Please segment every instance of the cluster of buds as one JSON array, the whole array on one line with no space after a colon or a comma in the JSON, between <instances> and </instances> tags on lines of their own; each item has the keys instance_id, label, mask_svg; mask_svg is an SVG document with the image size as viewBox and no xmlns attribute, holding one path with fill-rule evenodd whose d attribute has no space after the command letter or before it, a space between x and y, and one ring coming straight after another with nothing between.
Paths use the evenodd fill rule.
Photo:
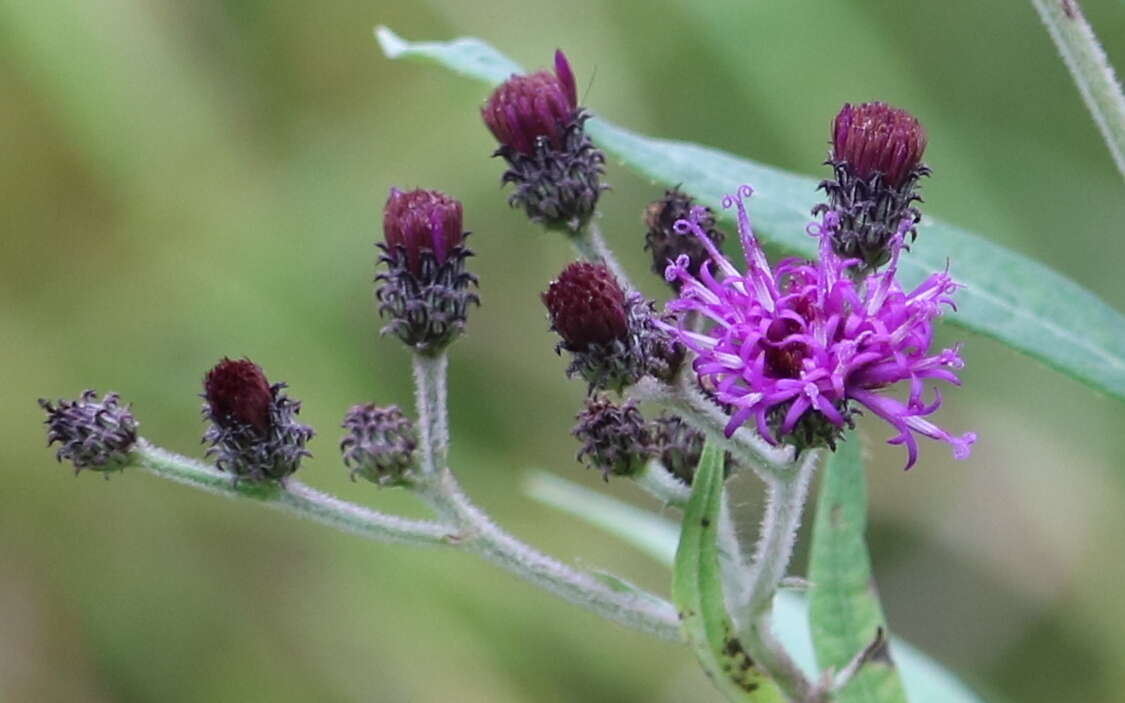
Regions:
<instances>
[{"instance_id":1,"label":"cluster of buds","mask_svg":"<svg viewBox=\"0 0 1125 703\"><path fill-rule=\"evenodd\" d=\"M349 468L352 480L357 475L380 486L401 486L410 484L410 472L415 464L414 454L418 441L413 423L397 406L379 407L371 404L353 406L346 415L342 426L346 431L340 445L344 463Z\"/></svg>"},{"instance_id":2,"label":"cluster of buds","mask_svg":"<svg viewBox=\"0 0 1125 703\"><path fill-rule=\"evenodd\" d=\"M522 207L531 220L548 228L574 233L581 230L593 214L600 194L607 187L600 183L605 158L585 134L584 125L589 116L578 104L576 83L570 65L562 51L556 51L554 73L541 71L528 75L514 75L496 89L481 109L483 120L500 145L494 155L504 158L508 165L501 182L516 186L508 202L514 207Z\"/></svg>"},{"instance_id":3,"label":"cluster of buds","mask_svg":"<svg viewBox=\"0 0 1125 703\"><path fill-rule=\"evenodd\" d=\"M578 374L594 389L620 391L648 374L664 379L670 379L679 368L684 352L671 336L657 326L652 303L636 292L625 292L609 269L603 264L576 262L569 264L541 297L549 313L551 328L562 338L555 351L569 351L573 357L567 376Z\"/></svg>"},{"instance_id":4,"label":"cluster of buds","mask_svg":"<svg viewBox=\"0 0 1125 703\"><path fill-rule=\"evenodd\" d=\"M833 167L834 177L820 183L830 202L814 207L813 215L834 212L838 222L833 238L834 252L843 259L858 259L863 265L861 271L871 272L891 259L891 243L905 221L911 238L916 235L915 225L922 217L913 203L921 200L917 188L919 179L931 172L921 161L927 142L925 130L915 117L908 112L880 102L870 102L857 105L845 104L834 120L831 135L832 151L827 163Z\"/></svg>"},{"instance_id":5,"label":"cluster of buds","mask_svg":"<svg viewBox=\"0 0 1125 703\"><path fill-rule=\"evenodd\" d=\"M601 471L607 481L609 475L622 476L633 476L641 472L650 460L657 459L675 478L690 486L704 446L704 435L675 416L662 414L652 421L647 422L633 400L618 405L603 395L595 394L588 397L583 408L576 416L577 422L570 433L582 444L576 458L589 468ZM727 469L731 461L727 455Z\"/></svg>"},{"instance_id":6,"label":"cluster of buds","mask_svg":"<svg viewBox=\"0 0 1125 703\"><path fill-rule=\"evenodd\" d=\"M84 469L100 472L110 472L122 469L128 462L130 453L137 440L137 423L129 407L122 405L117 393L108 393L100 400L94 390L85 390L78 400L59 400L56 405L44 399L39 399L40 406L46 413L48 446L59 443L56 455L57 461L70 460L78 473Z\"/></svg>"},{"instance_id":7,"label":"cluster of buds","mask_svg":"<svg viewBox=\"0 0 1125 703\"><path fill-rule=\"evenodd\" d=\"M726 235L716 227L714 215L710 208L696 205L692 197L680 191L678 187L666 191L662 198L651 203L644 212L644 222L647 227L644 248L651 252L653 272L678 292L680 284L677 278L669 281L664 277L665 270L681 256L687 256L688 271L698 276L701 265L709 259L708 251L696 238L683 235L674 229L676 222L686 219L691 215L693 208L698 210L699 224L715 247L721 248Z\"/></svg>"},{"instance_id":8,"label":"cluster of buds","mask_svg":"<svg viewBox=\"0 0 1125 703\"><path fill-rule=\"evenodd\" d=\"M288 398L282 391L286 383L269 384L261 368L248 359L236 360L224 358L205 375L202 415L210 424L202 440L210 446L206 456L216 456L216 467L231 474L238 480L264 481L268 480L281 481L297 470L303 457L311 455L304 446L314 434L312 429L296 421L301 403Z\"/></svg>"},{"instance_id":9,"label":"cluster of buds","mask_svg":"<svg viewBox=\"0 0 1125 703\"><path fill-rule=\"evenodd\" d=\"M382 332L394 334L421 354L437 354L464 330L469 304L479 304L479 298L471 289L477 285L477 278L465 270L465 259L473 254L464 244L468 234L462 230L462 206L460 202L438 191L419 189L407 192L392 187L384 211L384 243L377 244L383 253L378 261L387 265L387 271L378 275L376 293L380 314L391 319Z\"/></svg>"}]
</instances>

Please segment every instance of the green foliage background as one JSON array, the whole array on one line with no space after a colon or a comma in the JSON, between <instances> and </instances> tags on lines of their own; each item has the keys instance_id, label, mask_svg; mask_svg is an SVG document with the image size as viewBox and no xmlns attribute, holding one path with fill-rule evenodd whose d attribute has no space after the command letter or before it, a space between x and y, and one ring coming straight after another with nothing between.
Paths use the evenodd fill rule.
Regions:
<instances>
[{"instance_id":1,"label":"green foliage background","mask_svg":"<svg viewBox=\"0 0 1125 703\"><path fill-rule=\"evenodd\" d=\"M375 545L249 505L216 499L143 475L73 478L44 451L36 396L73 396L87 386L116 390L134 402L145 435L177 451L198 453L199 378L221 355L249 355L305 402L304 418L319 430L305 481L387 510L421 514L409 496L349 483L334 451L340 415L353 401L410 402L408 357L393 341L378 339L370 285L383 200L389 185L437 187L463 198L484 299L451 362L453 458L470 491L507 526L539 546L666 592L668 573L625 545L523 498L520 475L532 465L600 486L577 466L567 432L583 388L564 381L536 295L571 256L564 241L536 232L504 204L490 138L478 119L481 87L436 69L383 59L370 33L381 22L412 38L483 37L526 65L546 65L556 45L568 50L592 110L642 132L702 142L806 173L821 174L829 120L843 100L885 99L918 113L931 134L926 210L1046 262L1122 309L1125 305L1122 183L1032 7L1022 3L855 1L733 2L334 2L118 0L0 3L0 77L4 245L0 263L0 448L0 699L18 701L364 700L369 701L703 701L713 694L686 649L645 639L555 600L467 556ZM927 446L920 466L904 475L901 450L883 447L884 428L870 424L873 561L890 624L999 701L1112 700L1125 686L1125 607L1121 603L1125 440L1123 407L985 339L967 337L964 388L948 392L942 423L981 435L972 460L955 464L943 447ZM656 189L611 164L602 225L634 277L646 276L639 211ZM1084 8L1119 65L1125 65L1124 7L1111 0L1087 0ZM647 505L631 486L614 483L603 489ZM753 505L758 486L747 480L738 487Z\"/></svg>"}]
</instances>

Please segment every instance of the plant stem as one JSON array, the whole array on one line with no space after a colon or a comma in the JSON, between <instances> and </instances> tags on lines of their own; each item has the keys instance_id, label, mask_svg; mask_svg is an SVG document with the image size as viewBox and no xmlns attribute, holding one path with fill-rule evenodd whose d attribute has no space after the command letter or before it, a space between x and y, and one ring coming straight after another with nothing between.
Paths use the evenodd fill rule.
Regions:
<instances>
[{"instance_id":1,"label":"plant stem","mask_svg":"<svg viewBox=\"0 0 1125 703\"><path fill-rule=\"evenodd\" d=\"M787 473L767 480L767 500L760 533L752 558L748 585L738 596L739 602L732 604L740 639L751 656L763 667L794 700L803 701L816 699L813 687L773 634L770 625L773 599L790 563L811 481L824 450L817 449L804 452L794 467Z\"/></svg>"},{"instance_id":2,"label":"plant stem","mask_svg":"<svg viewBox=\"0 0 1125 703\"><path fill-rule=\"evenodd\" d=\"M685 506L690 498L691 488L677 478L657 459L652 459L646 463L642 470L632 477L635 483L664 504L679 507Z\"/></svg>"},{"instance_id":3,"label":"plant stem","mask_svg":"<svg viewBox=\"0 0 1125 703\"><path fill-rule=\"evenodd\" d=\"M1077 0L1031 0L1055 43L1064 62L1071 73L1086 104L1104 138L1118 170L1125 176L1125 97L1111 65L1094 32L1082 13Z\"/></svg>"},{"instance_id":4,"label":"plant stem","mask_svg":"<svg viewBox=\"0 0 1125 703\"><path fill-rule=\"evenodd\" d=\"M158 476L220 495L255 499L264 504L348 532L382 542L416 545L447 546L457 530L435 522L414 520L388 515L346 502L319 492L291 478L287 480L284 488L274 483L239 482L236 486L231 475L198 461L163 450L140 439L132 453L133 462Z\"/></svg>"},{"instance_id":5,"label":"plant stem","mask_svg":"<svg viewBox=\"0 0 1125 703\"><path fill-rule=\"evenodd\" d=\"M725 413L698 390L689 380L690 371L682 371L671 385L647 376L628 390L629 396L640 401L651 401L663 406L679 415L690 424L707 435L742 464L754 468L766 482L775 476L784 476L792 467L792 449L772 446L751 430L744 427L738 429L728 438L724 431L728 418Z\"/></svg>"},{"instance_id":6,"label":"plant stem","mask_svg":"<svg viewBox=\"0 0 1125 703\"><path fill-rule=\"evenodd\" d=\"M636 290L610 248L606 244L599 225L592 218L584 228L571 236L572 243L580 257L589 261L604 263L611 271L623 287Z\"/></svg>"},{"instance_id":7,"label":"plant stem","mask_svg":"<svg viewBox=\"0 0 1125 703\"><path fill-rule=\"evenodd\" d=\"M473 552L541 588L610 619L668 640L680 641L679 618L673 606L657 596L641 591L625 592L611 588L591 574L573 568L528 546L503 530L470 501L446 463L448 435L446 379L446 363L444 358L422 357L415 355L418 408L418 421L421 426L423 479L417 487L418 492L442 516L459 527L455 542L462 549Z\"/></svg>"}]
</instances>

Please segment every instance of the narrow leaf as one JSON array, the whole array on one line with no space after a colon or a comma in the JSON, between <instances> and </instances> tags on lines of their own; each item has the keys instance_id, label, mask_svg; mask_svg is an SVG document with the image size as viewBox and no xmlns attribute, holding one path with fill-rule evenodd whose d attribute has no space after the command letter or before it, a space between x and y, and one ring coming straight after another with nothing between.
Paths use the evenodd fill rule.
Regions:
<instances>
[{"instance_id":1,"label":"narrow leaf","mask_svg":"<svg viewBox=\"0 0 1125 703\"><path fill-rule=\"evenodd\" d=\"M809 610L814 645L818 666L840 672L886 628L885 619L875 588L865 539L867 504L865 478L858 437L852 432L828 462L821 484L814 525L809 577L812 584L809 597ZM884 648L866 661L836 699L841 703L905 703L906 695L888 650Z\"/></svg>"},{"instance_id":2,"label":"narrow leaf","mask_svg":"<svg viewBox=\"0 0 1125 703\"><path fill-rule=\"evenodd\" d=\"M549 483L553 486L550 499L544 500L544 491L530 490L532 496L619 537L668 567L674 563L680 525L655 513L640 510L619 500L556 476L551 476ZM906 642L892 637L894 656L906 687L910 703L983 703L980 699L939 664ZM815 677L817 673L806 599L798 594L780 591L774 601L774 630L787 650L808 676ZM533 474L531 486L540 482Z\"/></svg>"},{"instance_id":3,"label":"narrow leaf","mask_svg":"<svg viewBox=\"0 0 1125 703\"><path fill-rule=\"evenodd\" d=\"M685 510L679 542L675 557L672 595L679 612L684 633L707 674L730 701L783 702L781 692L752 662L739 644L726 609L721 580L717 534L723 495L723 451L708 440L694 478L692 495Z\"/></svg>"},{"instance_id":4,"label":"narrow leaf","mask_svg":"<svg viewBox=\"0 0 1125 703\"><path fill-rule=\"evenodd\" d=\"M964 230L926 217L919 229L918 239L899 267L904 285L912 286L949 263L954 278L966 287L957 294L959 312L943 316L944 320L995 339L1118 399L1125 400L1125 317L1083 287L1043 265ZM817 179L790 173L716 150L686 142L649 138L598 118L588 122L588 132L598 145L630 168L664 185L680 184L702 202L719 210L724 195L747 183L755 188L749 212L762 239L807 258L816 255L815 241L804 233L817 197ZM468 37L448 42L407 42L382 26L375 33L387 57L434 61L465 75L494 85L522 69L518 65L482 41Z\"/></svg>"}]
</instances>

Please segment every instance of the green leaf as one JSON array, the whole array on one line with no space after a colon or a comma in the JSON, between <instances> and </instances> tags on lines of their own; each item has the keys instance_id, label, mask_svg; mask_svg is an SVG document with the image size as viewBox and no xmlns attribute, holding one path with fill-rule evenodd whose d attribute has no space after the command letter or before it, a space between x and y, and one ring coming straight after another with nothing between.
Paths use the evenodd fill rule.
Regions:
<instances>
[{"instance_id":1,"label":"green leaf","mask_svg":"<svg viewBox=\"0 0 1125 703\"><path fill-rule=\"evenodd\" d=\"M669 519L633 506L557 476L551 476L548 482L552 487L547 504L565 511L622 539L656 559L659 563L669 566L673 564L677 547L679 526ZM939 664L906 642L892 637L893 652L911 703L983 703L980 699ZM782 591L775 597L773 629L789 653L808 676L817 677L817 669L811 636L807 602L801 595ZM543 474L536 472L532 477L531 488L540 483ZM544 492L537 489L531 489L532 496L543 501Z\"/></svg>"},{"instance_id":2,"label":"green leaf","mask_svg":"<svg viewBox=\"0 0 1125 703\"><path fill-rule=\"evenodd\" d=\"M809 606L813 642L819 667L839 671L886 629L885 618L877 595L865 539L867 506L866 481L858 438L853 431L831 457L822 479L814 524L809 576L811 583ZM875 656L868 660L836 699L841 703L905 703L906 696L892 659L888 656Z\"/></svg>"},{"instance_id":3,"label":"green leaf","mask_svg":"<svg viewBox=\"0 0 1125 703\"><path fill-rule=\"evenodd\" d=\"M912 286L949 263L955 279L966 286L957 295L959 311L941 319L994 338L1118 399L1125 400L1125 318L1083 287L1036 262L964 230L926 217L919 229L918 240L900 264L903 285ZM588 132L598 145L630 168L664 185L680 184L702 202L718 209L724 195L747 183L756 189L750 204L750 213L761 239L808 258L816 254L815 240L804 233L816 195L817 179L790 173L716 150L686 142L649 138L598 118L587 123ZM378 27L375 35L389 58L410 58L436 62L477 80L495 84L523 69L480 39L464 38L448 42L407 42L385 27Z\"/></svg>"},{"instance_id":4,"label":"green leaf","mask_svg":"<svg viewBox=\"0 0 1125 703\"><path fill-rule=\"evenodd\" d=\"M784 700L780 690L748 657L739 643L726 609L720 573L718 539L719 515L723 498L723 451L709 440L705 445L693 482L693 490L685 511L674 566L672 593L674 602L679 612L684 633L707 674L730 701L779 702Z\"/></svg>"}]
</instances>

